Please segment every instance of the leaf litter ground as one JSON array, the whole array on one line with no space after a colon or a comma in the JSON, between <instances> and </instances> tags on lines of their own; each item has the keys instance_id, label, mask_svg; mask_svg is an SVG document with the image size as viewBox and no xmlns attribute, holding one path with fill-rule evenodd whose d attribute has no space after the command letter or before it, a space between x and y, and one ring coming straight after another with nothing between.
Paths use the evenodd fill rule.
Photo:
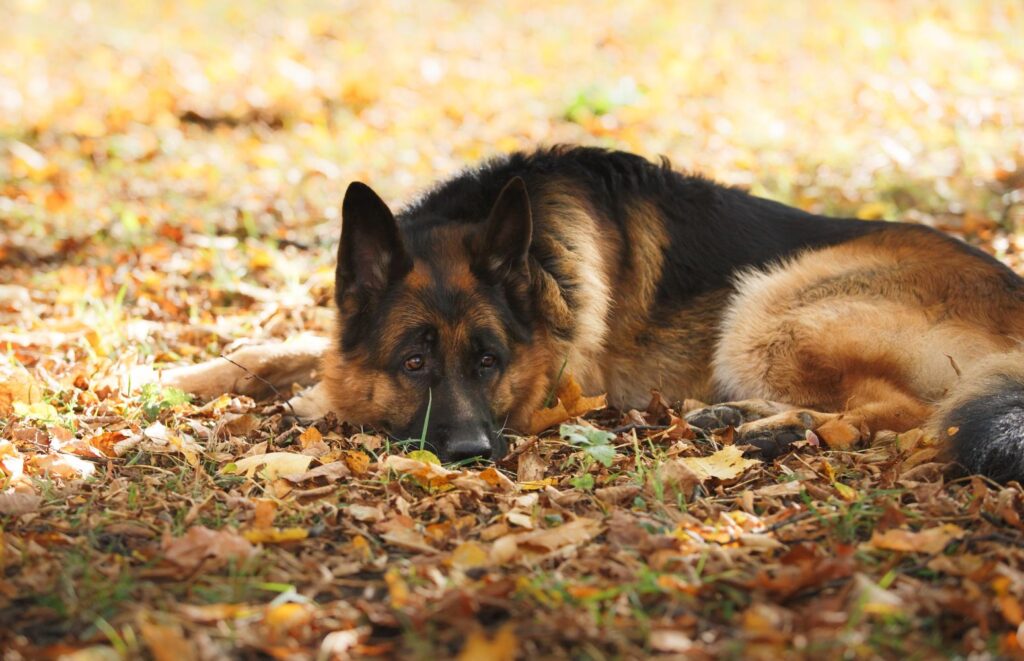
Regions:
<instances>
[{"instance_id":1,"label":"leaf litter ground","mask_svg":"<svg viewBox=\"0 0 1024 661\"><path fill-rule=\"evenodd\" d=\"M885 434L858 452L825 452L812 438L774 464L743 459L728 430L700 439L678 419L692 403L653 400L646 411L592 410L598 403L565 393L538 423L551 431L513 440L510 457L493 466L440 466L418 450L327 418L311 426L289 423L280 403L229 395L204 402L151 384L153 370L210 360L249 343L327 332L340 192L349 179L367 179L395 202L481 156L556 141L605 144L657 156L815 212L917 220L956 232L1020 269L1024 173L1024 15L1017 3L828 3L813 7L764 2L688 4L442 3L421 9L389 4L184 7L163 1L113 9L100 4L23 2L5 20L0 103L0 635L4 659L460 657L464 659L710 657L906 658L1019 656L1024 632L1022 489L949 472L923 433Z\"/></svg>"}]
</instances>

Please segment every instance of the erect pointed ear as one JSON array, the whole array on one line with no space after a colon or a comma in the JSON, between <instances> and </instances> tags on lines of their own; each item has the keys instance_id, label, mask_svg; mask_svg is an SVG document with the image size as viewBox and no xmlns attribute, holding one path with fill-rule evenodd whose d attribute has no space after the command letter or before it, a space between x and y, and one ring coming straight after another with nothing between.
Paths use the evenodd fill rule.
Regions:
<instances>
[{"instance_id":1,"label":"erect pointed ear","mask_svg":"<svg viewBox=\"0 0 1024 661\"><path fill-rule=\"evenodd\" d=\"M342 208L343 222L336 269L336 297L339 303L347 295L354 293L379 293L404 276L412 267L412 262L403 247L394 216L381 198L368 186L360 182L353 182L347 189Z\"/></svg>"},{"instance_id":2,"label":"erect pointed ear","mask_svg":"<svg viewBox=\"0 0 1024 661\"><path fill-rule=\"evenodd\" d=\"M474 267L478 274L492 282L498 282L514 275L526 275L528 266L528 255L532 237L532 215L529 198L524 180L517 176L509 181L499 195L486 222L482 242L478 247Z\"/></svg>"}]
</instances>

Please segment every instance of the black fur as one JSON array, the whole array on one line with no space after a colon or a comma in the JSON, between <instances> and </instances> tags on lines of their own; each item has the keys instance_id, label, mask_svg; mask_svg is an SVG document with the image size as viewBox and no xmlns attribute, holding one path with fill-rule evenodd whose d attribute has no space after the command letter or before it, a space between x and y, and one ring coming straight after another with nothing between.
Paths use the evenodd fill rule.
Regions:
<instances>
[{"instance_id":1,"label":"black fur","mask_svg":"<svg viewBox=\"0 0 1024 661\"><path fill-rule=\"evenodd\" d=\"M816 216L697 176L673 171L666 160L657 164L633 154L588 147L557 147L527 154L519 153L499 158L443 182L396 217L414 255L429 251L427 228L445 221L474 223L483 222L503 187L514 177L523 178L528 191L535 191L554 176L577 185L598 217L621 235L624 266L628 268L633 258L626 235L625 221L628 205L640 199L653 203L668 221L671 243L658 293L661 309L669 316L672 307L702 293L728 286L730 277L741 268L769 263L806 248L836 244L888 226L884 223ZM561 284L555 263L535 255ZM567 284L566 299L572 304L572 290Z\"/></svg>"},{"instance_id":2,"label":"black fur","mask_svg":"<svg viewBox=\"0 0 1024 661\"><path fill-rule=\"evenodd\" d=\"M952 428L956 428L950 439L957 460L971 473L980 473L1002 482L1013 479L1024 480L1024 380L1005 375L997 380L996 387L983 396L970 400L953 411L942 422L941 429L943 433Z\"/></svg>"}]
</instances>

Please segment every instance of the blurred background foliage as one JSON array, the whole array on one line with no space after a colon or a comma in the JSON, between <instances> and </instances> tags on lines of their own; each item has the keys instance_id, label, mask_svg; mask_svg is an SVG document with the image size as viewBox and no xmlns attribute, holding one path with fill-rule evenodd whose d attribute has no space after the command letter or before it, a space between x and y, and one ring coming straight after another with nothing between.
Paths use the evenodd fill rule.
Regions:
<instances>
[{"instance_id":1,"label":"blurred background foliage","mask_svg":"<svg viewBox=\"0 0 1024 661\"><path fill-rule=\"evenodd\" d=\"M114 2L10 0L0 31L0 262L6 270L31 258L89 259L96 244L130 246L180 240L187 232L227 233L327 247L336 240L340 197L349 179L367 180L396 205L437 179L488 155L557 142L600 144L671 159L677 165L816 212L925 221L989 242L1012 263L1019 247L1000 231L1024 227L1024 5L1016 0L778 2L773 0L428 2L212 1Z\"/></svg>"}]
</instances>

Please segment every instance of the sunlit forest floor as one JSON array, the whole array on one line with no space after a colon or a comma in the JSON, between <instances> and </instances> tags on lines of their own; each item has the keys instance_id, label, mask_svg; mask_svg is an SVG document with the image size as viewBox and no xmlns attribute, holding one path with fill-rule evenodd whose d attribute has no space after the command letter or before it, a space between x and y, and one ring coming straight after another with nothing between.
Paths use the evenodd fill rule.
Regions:
<instances>
[{"instance_id":1,"label":"sunlit forest floor","mask_svg":"<svg viewBox=\"0 0 1024 661\"><path fill-rule=\"evenodd\" d=\"M406 458L385 439L326 418L310 427L288 423L278 402L226 396L207 403L149 383L153 370L212 359L249 342L328 332L341 196L349 180L366 180L397 207L435 180L490 155L564 141L624 148L817 213L923 222L951 231L1021 269L1024 218L1024 6L1017 2L394 2L52 2L11 0L0 25L0 648L4 659L428 658L643 658L662 654L734 658L907 658L1020 656L1024 640L1024 530L1021 488L947 476L923 434L888 435L858 452L827 452L809 445L775 463L736 464L726 435L700 440L682 426L617 434L611 456L546 435L516 440L512 457L492 468L443 468ZM670 426L680 411L655 402L647 412L594 412L589 423L606 429L637 421Z\"/></svg>"}]
</instances>

